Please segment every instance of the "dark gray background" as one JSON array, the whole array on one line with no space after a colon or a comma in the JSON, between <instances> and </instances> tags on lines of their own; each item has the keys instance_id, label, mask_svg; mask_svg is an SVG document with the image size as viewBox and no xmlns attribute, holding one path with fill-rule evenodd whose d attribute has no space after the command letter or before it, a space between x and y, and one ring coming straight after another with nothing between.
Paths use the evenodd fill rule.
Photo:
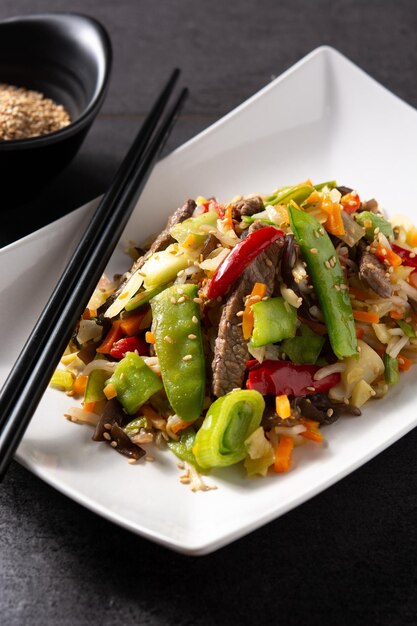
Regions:
<instances>
[{"instance_id":1,"label":"dark gray background","mask_svg":"<svg viewBox=\"0 0 417 626\"><path fill-rule=\"evenodd\" d=\"M207 557L191 558L173 554L102 520L59 494L14 463L0 491L0 623L10 626L50 624L158 625L261 624L417 624L417 435L414 431L363 468L289 514L228 547ZM272 0L212 1L92 0L80 2L1 0L0 18L22 13L62 10L79 11L97 17L108 29L114 46L114 64L109 96L78 157L41 196L16 211L2 211L1 246L104 192L160 85L175 65L179 66L192 93L166 149L172 149L225 114L318 45L333 45L412 106L417 106L417 4L414 0L380 1ZM401 168L401 155L396 155L395 166ZM410 181L410 193L415 192L415 181Z\"/></svg>"}]
</instances>

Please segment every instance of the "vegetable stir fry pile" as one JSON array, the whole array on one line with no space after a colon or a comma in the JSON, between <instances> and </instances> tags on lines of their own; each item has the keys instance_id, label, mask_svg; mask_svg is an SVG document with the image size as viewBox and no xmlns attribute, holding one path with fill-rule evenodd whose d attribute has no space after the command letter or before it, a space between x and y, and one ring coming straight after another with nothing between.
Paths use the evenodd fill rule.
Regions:
<instances>
[{"instance_id":1,"label":"vegetable stir fry pile","mask_svg":"<svg viewBox=\"0 0 417 626\"><path fill-rule=\"evenodd\" d=\"M238 197L226 205L203 197L188 201L170 217L167 227L137 259L129 272L113 282L103 276L85 311L51 384L82 400L82 405L68 410L68 418L95 426L93 440L106 442L133 462L146 455L148 444L167 445L194 473L242 462L248 475L265 475L268 471L285 472L291 467L293 449L309 442L311 446L323 442L321 427L335 421L341 414L360 415L362 406L370 399L383 397L417 359L417 231L409 225L392 225L382 214L375 199L363 203L355 191L332 182L315 185L310 181L278 189L269 196Z\"/></svg>"}]
</instances>

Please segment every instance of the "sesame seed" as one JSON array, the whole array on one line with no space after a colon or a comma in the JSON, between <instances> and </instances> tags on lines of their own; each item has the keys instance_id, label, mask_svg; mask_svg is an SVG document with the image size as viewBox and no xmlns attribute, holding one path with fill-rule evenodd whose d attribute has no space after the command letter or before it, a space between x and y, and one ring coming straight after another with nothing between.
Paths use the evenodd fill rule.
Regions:
<instances>
[{"instance_id":1,"label":"sesame seed","mask_svg":"<svg viewBox=\"0 0 417 626\"><path fill-rule=\"evenodd\" d=\"M105 423L104 426L105 429L110 430L112 428L112 424L110 423Z\"/></svg>"},{"instance_id":2,"label":"sesame seed","mask_svg":"<svg viewBox=\"0 0 417 626\"><path fill-rule=\"evenodd\" d=\"M193 298L193 301L198 304L202 304L203 302L201 298L197 297Z\"/></svg>"},{"instance_id":3,"label":"sesame seed","mask_svg":"<svg viewBox=\"0 0 417 626\"><path fill-rule=\"evenodd\" d=\"M104 431L103 436L104 438L109 441L111 440L111 437L109 433L105 432Z\"/></svg>"},{"instance_id":4,"label":"sesame seed","mask_svg":"<svg viewBox=\"0 0 417 626\"><path fill-rule=\"evenodd\" d=\"M194 340L198 337L194 334L189 334L188 337L190 340Z\"/></svg>"},{"instance_id":5,"label":"sesame seed","mask_svg":"<svg viewBox=\"0 0 417 626\"><path fill-rule=\"evenodd\" d=\"M268 267L272 267L273 264L271 260L267 258L265 259L265 263Z\"/></svg>"},{"instance_id":6,"label":"sesame seed","mask_svg":"<svg viewBox=\"0 0 417 626\"><path fill-rule=\"evenodd\" d=\"M330 269L331 265L330 267L330 263L327 259L324 264L326 268Z\"/></svg>"},{"instance_id":7,"label":"sesame seed","mask_svg":"<svg viewBox=\"0 0 417 626\"><path fill-rule=\"evenodd\" d=\"M311 248L310 249L310 253L315 254L317 254L318 251L317 248L313 248L315 247Z\"/></svg>"},{"instance_id":8,"label":"sesame seed","mask_svg":"<svg viewBox=\"0 0 417 626\"><path fill-rule=\"evenodd\" d=\"M182 469L186 468L185 467L184 463L180 461L180 462L177 463L177 467L182 470Z\"/></svg>"},{"instance_id":9,"label":"sesame seed","mask_svg":"<svg viewBox=\"0 0 417 626\"><path fill-rule=\"evenodd\" d=\"M114 448L118 446L116 445L118 445L116 441L111 441L110 444L110 446Z\"/></svg>"},{"instance_id":10,"label":"sesame seed","mask_svg":"<svg viewBox=\"0 0 417 626\"><path fill-rule=\"evenodd\" d=\"M194 315L192 318L192 322L195 324L198 324L198 318Z\"/></svg>"},{"instance_id":11,"label":"sesame seed","mask_svg":"<svg viewBox=\"0 0 417 626\"><path fill-rule=\"evenodd\" d=\"M348 405L349 403L349 401L347 397L344 397L343 400L344 404Z\"/></svg>"},{"instance_id":12,"label":"sesame seed","mask_svg":"<svg viewBox=\"0 0 417 626\"><path fill-rule=\"evenodd\" d=\"M184 361L189 361L193 359L191 358L193 358L191 354L189 354L185 355L182 359Z\"/></svg>"},{"instance_id":13,"label":"sesame seed","mask_svg":"<svg viewBox=\"0 0 417 626\"><path fill-rule=\"evenodd\" d=\"M333 415L334 411L332 408L329 408L326 413L327 416L330 417Z\"/></svg>"},{"instance_id":14,"label":"sesame seed","mask_svg":"<svg viewBox=\"0 0 417 626\"><path fill-rule=\"evenodd\" d=\"M190 482L190 478L187 476L184 476L180 477L180 482L183 484L189 484Z\"/></svg>"},{"instance_id":15,"label":"sesame seed","mask_svg":"<svg viewBox=\"0 0 417 626\"><path fill-rule=\"evenodd\" d=\"M315 237L318 238L320 237L320 232L319 234L318 230L314 230L313 232Z\"/></svg>"},{"instance_id":16,"label":"sesame seed","mask_svg":"<svg viewBox=\"0 0 417 626\"><path fill-rule=\"evenodd\" d=\"M180 296L182 297L178 298L177 303L181 303L185 302L185 298L184 296Z\"/></svg>"},{"instance_id":17,"label":"sesame seed","mask_svg":"<svg viewBox=\"0 0 417 626\"><path fill-rule=\"evenodd\" d=\"M153 462L155 461L155 457L151 455L149 455L149 454L145 456L145 460L149 462Z\"/></svg>"},{"instance_id":18,"label":"sesame seed","mask_svg":"<svg viewBox=\"0 0 417 626\"><path fill-rule=\"evenodd\" d=\"M417 253L411 252L410 251L409 257L411 258L415 258L416 254Z\"/></svg>"},{"instance_id":19,"label":"sesame seed","mask_svg":"<svg viewBox=\"0 0 417 626\"><path fill-rule=\"evenodd\" d=\"M244 311L242 310L241 310L236 313L236 317L242 317L244 315Z\"/></svg>"},{"instance_id":20,"label":"sesame seed","mask_svg":"<svg viewBox=\"0 0 417 626\"><path fill-rule=\"evenodd\" d=\"M170 336L166 335L164 338L164 341L170 344L173 344L173 340Z\"/></svg>"},{"instance_id":21,"label":"sesame seed","mask_svg":"<svg viewBox=\"0 0 417 626\"><path fill-rule=\"evenodd\" d=\"M130 458L129 460L128 458L128 463L131 464L136 464L136 459L134 458Z\"/></svg>"},{"instance_id":22,"label":"sesame seed","mask_svg":"<svg viewBox=\"0 0 417 626\"><path fill-rule=\"evenodd\" d=\"M312 391L312 392L316 390L315 387L311 386L308 386L307 389L308 391Z\"/></svg>"},{"instance_id":23,"label":"sesame seed","mask_svg":"<svg viewBox=\"0 0 417 626\"><path fill-rule=\"evenodd\" d=\"M176 300L173 296L172 298L171 296L170 301L172 304L176 304Z\"/></svg>"}]
</instances>

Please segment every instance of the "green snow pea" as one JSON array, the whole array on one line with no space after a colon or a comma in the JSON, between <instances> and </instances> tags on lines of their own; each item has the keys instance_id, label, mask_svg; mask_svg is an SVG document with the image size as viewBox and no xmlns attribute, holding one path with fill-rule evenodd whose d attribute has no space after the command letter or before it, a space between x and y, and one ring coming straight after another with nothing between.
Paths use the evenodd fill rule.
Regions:
<instances>
[{"instance_id":1,"label":"green snow pea","mask_svg":"<svg viewBox=\"0 0 417 626\"><path fill-rule=\"evenodd\" d=\"M160 378L147 366L145 362L140 356L133 352L128 352L124 358L117 365L109 381L115 386L117 393L117 398L129 415L133 415L152 395L163 388Z\"/></svg>"},{"instance_id":2,"label":"green snow pea","mask_svg":"<svg viewBox=\"0 0 417 626\"><path fill-rule=\"evenodd\" d=\"M344 275L335 249L328 235L316 218L306 212L289 205L288 210L290 224L296 240L300 247L310 275L324 318L333 351L337 357L341 359L357 354L357 343L352 308Z\"/></svg>"},{"instance_id":3,"label":"green snow pea","mask_svg":"<svg viewBox=\"0 0 417 626\"><path fill-rule=\"evenodd\" d=\"M278 342L294 336L296 332L296 328L297 318L296 309L289 304L281 297L275 297L254 304L252 308L254 319L254 326L251 341L251 346L256 347L260 347L272 343Z\"/></svg>"},{"instance_id":4,"label":"green snow pea","mask_svg":"<svg viewBox=\"0 0 417 626\"><path fill-rule=\"evenodd\" d=\"M306 364L315 364L320 354L322 348L325 342L325 338L315 333L305 324L301 324L300 329L301 334L282 342L281 347L284 353L288 355L290 359L293 363Z\"/></svg>"},{"instance_id":5,"label":"green snow pea","mask_svg":"<svg viewBox=\"0 0 417 626\"><path fill-rule=\"evenodd\" d=\"M188 427L180 433L180 436L178 441L171 440L167 441L167 445L172 452L180 459L189 463L197 467L197 469L200 469L194 455L192 450L195 442L196 433L192 427Z\"/></svg>"},{"instance_id":6,"label":"green snow pea","mask_svg":"<svg viewBox=\"0 0 417 626\"><path fill-rule=\"evenodd\" d=\"M164 387L169 401L176 414L186 421L193 421L200 416L204 399L205 387L205 362L200 323L200 312L199 305L193 301L198 292L198 286L191 284L171 286L152 299L151 303L156 352L158 356Z\"/></svg>"}]
</instances>

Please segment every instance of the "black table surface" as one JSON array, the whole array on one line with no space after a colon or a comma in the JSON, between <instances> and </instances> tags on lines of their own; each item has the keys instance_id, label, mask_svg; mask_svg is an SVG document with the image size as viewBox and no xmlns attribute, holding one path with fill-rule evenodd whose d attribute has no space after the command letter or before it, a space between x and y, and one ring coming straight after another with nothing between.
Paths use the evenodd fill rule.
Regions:
<instances>
[{"instance_id":1,"label":"black table surface","mask_svg":"<svg viewBox=\"0 0 417 626\"><path fill-rule=\"evenodd\" d=\"M203 557L186 557L163 549L108 522L62 496L14 462L0 490L0 623L9 626L48 624L160 625L253 624L417 624L417 431L413 431L386 451L325 492L277 520L213 554ZM96 16L109 30L115 51L111 86L101 113L75 160L45 191L17 210L2 209L0 245L5 245L104 192L160 85L175 64L180 67L192 93L166 149L172 149L228 112L314 48L325 43L334 46L409 104L417 107L417 5L415 0L338 0L261 0L223 1L175 0L160 2L152 0L74 0L70 3L53 0L3 0L0 5L0 18L23 13L71 10ZM396 155L397 167L401 167L401 155Z\"/></svg>"}]
</instances>

